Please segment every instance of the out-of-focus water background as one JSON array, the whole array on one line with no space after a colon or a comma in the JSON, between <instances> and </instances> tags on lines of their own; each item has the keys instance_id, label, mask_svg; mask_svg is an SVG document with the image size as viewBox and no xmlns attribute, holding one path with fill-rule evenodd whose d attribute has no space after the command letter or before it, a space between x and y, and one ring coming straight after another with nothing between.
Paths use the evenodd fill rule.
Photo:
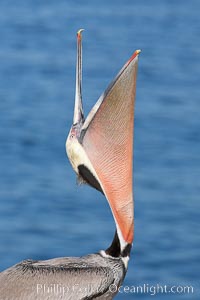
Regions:
<instances>
[{"instance_id":1,"label":"out-of-focus water background","mask_svg":"<svg viewBox=\"0 0 200 300\"><path fill-rule=\"evenodd\" d=\"M111 241L114 230L114 223L107 203L102 195L88 186L76 186L76 179L65 153L65 141L72 122L75 80L76 40L76 33L79 28L86 28L83 37L83 91L84 109L87 114L113 77L136 49L142 49L139 61L135 118L134 192L135 196L135 239L128 272L124 284L129 286L146 285L192 286L195 292L188 294L155 294L156 299L199 299L200 259L199 217L200 205L199 197L200 191L200 91L200 1L196 0L109 1L48 1L26 0L16 1L2 0L0 6L0 271L26 258L41 259L63 256L79 256L106 248ZM153 296L146 292L142 294L120 293L115 299L149 299Z\"/></svg>"}]
</instances>

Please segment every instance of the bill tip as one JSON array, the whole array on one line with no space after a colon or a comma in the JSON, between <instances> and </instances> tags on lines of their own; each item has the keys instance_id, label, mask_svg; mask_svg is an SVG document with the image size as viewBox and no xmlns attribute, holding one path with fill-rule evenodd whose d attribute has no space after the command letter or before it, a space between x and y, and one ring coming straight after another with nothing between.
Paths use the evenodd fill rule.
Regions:
<instances>
[{"instance_id":1,"label":"bill tip","mask_svg":"<svg viewBox=\"0 0 200 300\"><path fill-rule=\"evenodd\" d=\"M140 54L141 50L139 49L140 50L136 50L130 58L128 62L129 63L133 60Z\"/></svg>"},{"instance_id":2,"label":"bill tip","mask_svg":"<svg viewBox=\"0 0 200 300\"><path fill-rule=\"evenodd\" d=\"M141 50L139 49L135 51L136 55L139 55L141 52Z\"/></svg>"},{"instance_id":3,"label":"bill tip","mask_svg":"<svg viewBox=\"0 0 200 300\"><path fill-rule=\"evenodd\" d=\"M77 36L80 40L81 38L82 35L81 35L84 30L85 29L79 29L77 32Z\"/></svg>"}]
</instances>

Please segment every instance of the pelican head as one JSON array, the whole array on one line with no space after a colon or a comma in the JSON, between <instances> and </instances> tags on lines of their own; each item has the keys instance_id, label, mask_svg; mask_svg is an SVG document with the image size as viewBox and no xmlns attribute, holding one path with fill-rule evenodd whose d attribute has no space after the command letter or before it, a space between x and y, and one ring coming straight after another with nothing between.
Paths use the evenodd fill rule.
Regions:
<instances>
[{"instance_id":1,"label":"pelican head","mask_svg":"<svg viewBox=\"0 0 200 300\"><path fill-rule=\"evenodd\" d=\"M136 50L105 91L94 106L85 120L83 112L82 99L82 29L77 32L77 53L76 76L76 85L75 102L73 123L66 142L66 149L68 156L73 168L77 174L84 181L104 194L108 201L116 224L116 234L112 244L108 249L106 253L115 256L120 255L124 256L129 255L130 249L133 241L134 227L133 204L133 193L132 189L133 183L132 171L133 153L134 108L136 87L136 80L139 50ZM120 251L113 251L113 250L113 242L116 249L117 244Z\"/></svg>"}]
</instances>

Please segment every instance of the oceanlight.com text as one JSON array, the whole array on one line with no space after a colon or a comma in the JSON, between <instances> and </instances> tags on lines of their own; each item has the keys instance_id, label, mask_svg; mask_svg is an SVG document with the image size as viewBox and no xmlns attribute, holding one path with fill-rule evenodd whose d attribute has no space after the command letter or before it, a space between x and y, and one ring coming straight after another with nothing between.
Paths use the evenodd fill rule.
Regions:
<instances>
[{"instance_id":1,"label":"oceanlight.com text","mask_svg":"<svg viewBox=\"0 0 200 300\"><path fill-rule=\"evenodd\" d=\"M129 294L148 294L152 296L154 296L157 294L193 294L194 290L193 286L189 286L175 285L171 286L165 285L155 284L157 285L151 285L147 283L140 285L137 286L133 285L123 285L119 287L118 287L115 285L114 284L110 285L109 290L113 293L115 293L117 291L118 293Z\"/></svg>"}]
</instances>

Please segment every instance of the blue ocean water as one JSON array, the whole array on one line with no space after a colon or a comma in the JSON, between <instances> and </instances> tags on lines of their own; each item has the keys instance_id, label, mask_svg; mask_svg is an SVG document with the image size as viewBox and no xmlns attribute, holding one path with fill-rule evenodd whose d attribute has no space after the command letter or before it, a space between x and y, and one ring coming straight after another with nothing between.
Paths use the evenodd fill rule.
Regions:
<instances>
[{"instance_id":1,"label":"blue ocean water","mask_svg":"<svg viewBox=\"0 0 200 300\"><path fill-rule=\"evenodd\" d=\"M85 113L88 113L108 84L125 62L136 49L142 49L139 61L135 118L134 184L135 206L135 239L128 272L124 284L128 286L149 285L192 286L195 292L188 294L167 294L159 293L152 297L149 293L120 293L115 299L149 299L154 296L158 299L199 299L200 259L199 217L200 205L199 197L200 191L200 134L199 82L200 76L200 20L199 16L200 2L195 0L109 1L74 1L2 0L0 6L0 187L0 271L26 258L41 259L63 256L78 256L104 249L110 244L114 230L114 223L107 203L102 195L89 187L76 185L76 179L65 153L65 141L72 122L75 80L76 32L79 28L86 28L83 37L83 96Z\"/></svg>"}]
</instances>

